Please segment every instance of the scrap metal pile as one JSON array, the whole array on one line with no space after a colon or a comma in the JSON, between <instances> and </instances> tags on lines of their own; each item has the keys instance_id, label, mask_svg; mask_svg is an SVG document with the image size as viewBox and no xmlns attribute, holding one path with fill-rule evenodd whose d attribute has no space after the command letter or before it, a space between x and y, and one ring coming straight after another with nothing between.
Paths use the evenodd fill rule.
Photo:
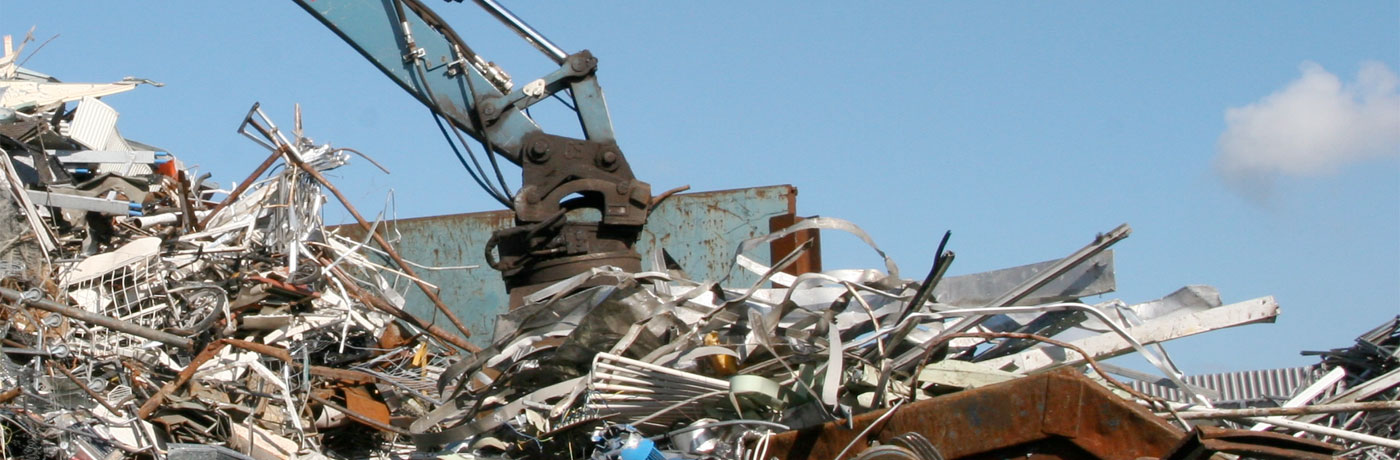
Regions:
<instances>
[{"instance_id":1,"label":"scrap metal pile","mask_svg":"<svg viewBox=\"0 0 1400 460\"><path fill-rule=\"evenodd\" d=\"M224 190L161 150L123 138L116 130L116 112L96 98L132 89L139 81L72 85L14 66L14 52L0 60L0 169L0 340L0 457L29 459L76 458L591 458L598 459L945 458L1022 455L1058 442L1101 458L1197 458L1215 451L1270 452L1324 459L1341 451L1395 459L1396 326L1369 334L1354 348L1326 353L1327 375L1282 407L1297 413L1242 415L1212 409L1212 390L1189 383L1158 344L1179 337L1274 319L1280 311L1271 297L1224 305L1213 287L1190 286L1148 303L1081 301L1115 289L1111 245L1130 234L1124 224L1062 259L972 275L945 277L954 255L940 245L933 268L921 279L907 279L864 231L838 218L812 218L738 246L729 273L756 273L757 283L691 279L675 265L638 273L599 267L526 296L523 305L499 317L489 346L479 350L463 339L470 333L414 271L373 223L360 216L321 172L347 164L349 150L314 143L295 128L289 138L254 105L239 130L272 153L246 180ZM1100 425L1122 445L1091 447L1089 430L1074 436L1046 428L1036 438L999 444L976 425L890 431L909 418L957 415L956 405L990 393L1028 395L1056 385L1071 381L1079 398L1105 394L1100 411L1132 422L1081 419L1070 427ZM805 245L768 265L751 256L777 239L812 230L846 231L860 238L885 260L884 268L792 274L782 271L812 247ZM351 239L325 227L321 214L331 195L343 203L367 238ZM1240 427L1262 421L1276 431L1342 443L1344 447L1279 435L1241 440L1236 431L1173 427L1172 422ZM404 311L407 289L421 288L453 332ZM1157 377L1096 362L1126 353L1138 353L1161 372ZM1011 397L980 399L978 421L1014 416ZM1172 387L1178 402L1138 391L1111 373ZM809 444L802 433L839 432ZM1000 423L1000 429L1021 429L1030 423Z\"/></svg>"},{"instance_id":2,"label":"scrap metal pile","mask_svg":"<svg viewBox=\"0 0 1400 460\"><path fill-rule=\"evenodd\" d=\"M4 309L0 309L4 353L0 358L0 434L4 458L107 458L113 455L194 456L213 445L239 449L258 458L295 456L297 452L354 453L387 445L377 428L393 431L390 417L415 417L440 404L438 392L421 383L424 375L469 345L464 339L402 312L403 290L413 279L410 263L391 270L368 259L376 250L325 231L321 213L331 186L320 172L346 164L347 150L316 144L297 134L290 140L255 106L239 130L273 152L248 179L229 190L220 189L164 152L119 136L115 112L96 97L134 89L136 82L70 84L14 66L8 53L0 80L4 93L0 141L5 156L0 177Z\"/></svg>"}]
</instances>

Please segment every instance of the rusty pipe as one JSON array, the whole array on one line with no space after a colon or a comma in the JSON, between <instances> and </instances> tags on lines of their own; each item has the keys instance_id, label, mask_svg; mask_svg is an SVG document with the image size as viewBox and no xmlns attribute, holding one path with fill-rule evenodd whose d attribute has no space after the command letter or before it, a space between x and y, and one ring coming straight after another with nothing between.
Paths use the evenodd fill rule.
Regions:
<instances>
[{"instance_id":1,"label":"rusty pipe","mask_svg":"<svg viewBox=\"0 0 1400 460\"><path fill-rule=\"evenodd\" d=\"M4 404L8 403L19 396L23 393L22 387L18 387L18 386L0 393L0 404Z\"/></svg>"},{"instance_id":2,"label":"rusty pipe","mask_svg":"<svg viewBox=\"0 0 1400 460\"><path fill-rule=\"evenodd\" d=\"M250 174L246 180L242 182L232 191L202 219L197 224L197 229L203 230L210 220L220 211L234 201L283 154L283 150L279 148L272 153Z\"/></svg>"},{"instance_id":3,"label":"rusty pipe","mask_svg":"<svg viewBox=\"0 0 1400 460\"><path fill-rule=\"evenodd\" d=\"M65 366L52 360L45 360L45 364L54 369L58 370L91 398L97 402L106 409L114 416L119 416L123 413L108 402L104 396L100 395L90 388L87 383L82 381Z\"/></svg>"},{"instance_id":4,"label":"rusty pipe","mask_svg":"<svg viewBox=\"0 0 1400 460\"><path fill-rule=\"evenodd\" d=\"M39 290L31 290L28 296L23 292L6 288L0 288L0 297L21 303L31 307L60 314L64 316L129 334L181 348L185 350L191 350L194 345L194 341L188 338L175 335L123 321L110 317L63 305L43 298Z\"/></svg>"}]
</instances>

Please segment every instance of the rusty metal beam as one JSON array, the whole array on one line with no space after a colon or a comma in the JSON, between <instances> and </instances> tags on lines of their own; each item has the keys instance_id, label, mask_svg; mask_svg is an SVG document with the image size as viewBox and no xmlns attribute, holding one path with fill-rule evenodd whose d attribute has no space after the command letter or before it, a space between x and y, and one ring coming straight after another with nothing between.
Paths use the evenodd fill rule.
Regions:
<instances>
[{"instance_id":1,"label":"rusty metal beam","mask_svg":"<svg viewBox=\"0 0 1400 460\"><path fill-rule=\"evenodd\" d=\"M811 249L802 253L797 260L781 271L793 275L821 272L821 258L820 231L816 229L810 229L797 232L791 235L773 241L770 246L771 260L778 261L810 240L813 245ZM782 230L805 219L795 215L796 201L789 201L789 213L770 218L770 232L776 232Z\"/></svg>"},{"instance_id":2,"label":"rusty metal beam","mask_svg":"<svg viewBox=\"0 0 1400 460\"><path fill-rule=\"evenodd\" d=\"M1199 426L1183 437L1179 444L1168 454L1162 457L1162 460L1202 460L1213 458L1215 453L1226 453L1242 455L1250 458L1279 459L1326 460L1335 458L1336 453L1342 449L1338 446L1319 441L1302 438L1297 438L1279 433L1225 429L1206 426Z\"/></svg>"},{"instance_id":3,"label":"rusty metal beam","mask_svg":"<svg viewBox=\"0 0 1400 460\"><path fill-rule=\"evenodd\" d=\"M311 393L310 399L341 412L353 420L379 430L405 436L411 436L411 432L379 421L372 417L355 411L322 397Z\"/></svg>"},{"instance_id":4,"label":"rusty metal beam","mask_svg":"<svg viewBox=\"0 0 1400 460\"><path fill-rule=\"evenodd\" d=\"M142 419L148 419L153 412L161 406L169 395L184 385L203 364L216 356L227 344L223 339L210 344L186 365L184 369L178 373L176 378L167 382L138 409L138 417Z\"/></svg>"},{"instance_id":5,"label":"rusty metal beam","mask_svg":"<svg viewBox=\"0 0 1400 460\"><path fill-rule=\"evenodd\" d=\"M883 415L885 411L876 411L855 416L849 430L842 421L776 435L771 441L770 453L777 458L788 460L833 458L854 440L857 444L850 452L859 453L870 439L885 442L906 432L917 432L926 437L947 458L1001 458L1036 453L1038 458L1091 458L1132 460L1142 457L1159 457L1172 451L1184 433L1144 408L1123 399L1085 377L1069 370L1053 372L907 404L885 419L862 440L854 437Z\"/></svg>"}]
</instances>

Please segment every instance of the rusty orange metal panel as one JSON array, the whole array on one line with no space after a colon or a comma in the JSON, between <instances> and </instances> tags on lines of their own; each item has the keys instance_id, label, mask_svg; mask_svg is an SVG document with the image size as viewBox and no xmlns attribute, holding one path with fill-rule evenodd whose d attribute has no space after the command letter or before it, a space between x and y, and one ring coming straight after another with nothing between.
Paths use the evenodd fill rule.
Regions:
<instances>
[{"instance_id":1,"label":"rusty orange metal panel","mask_svg":"<svg viewBox=\"0 0 1400 460\"><path fill-rule=\"evenodd\" d=\"M820 230L815 229L800 231L772 242L770 254L770 260L778 260L808 241L812 242L812 247L782 271L792 275L798 275L822 271L821 264ZM794 214L796 211L794 206L792 213L773 217L770 221L770 231L775 232L787 228L805 219Z\"/></svg>"},{"instance_id":2,"label":"rusty orange metal panel","mask_svg":"<svg viewBox=\"0 0 1400 460\"><path fill-rule=\"evenodd\" d=\"M921 433L948 459L1013 458L1091 458L1132 460L1142 457L1156 458L1169 453L1183 436L1183 432L1138 405L1121 398L1081 375L1063 370L942 396L904 405L869 432L868 439L854 439L860 432L882 417L884 410L854 416L851 429L840 422L779 434L772 439L770 452L776 459L832 459L854 440L857 444L848 454L861 451L871 439L887 444L891 438L909 432Z\"/></svg>"},{"instance_id":3,"label":"rusty orange metal panel","mask_svg":"<svg viewBox=\"0 0 1400 460\"><path fill-rule=\"evenodd\" d=\"M386 425L390 425L390 412L388 408L385 404L374 399L364 387L343 387L341 390L346 402L346 408L359 415L366 418L380 423Z\"/></svg>"}]
</instances>

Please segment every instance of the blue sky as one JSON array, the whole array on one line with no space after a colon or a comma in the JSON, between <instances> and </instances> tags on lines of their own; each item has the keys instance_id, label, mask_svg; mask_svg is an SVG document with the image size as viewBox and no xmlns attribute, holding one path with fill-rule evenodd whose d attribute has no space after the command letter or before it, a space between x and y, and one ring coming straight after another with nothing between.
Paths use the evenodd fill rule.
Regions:
<instances>
[{"instance_id":1,"label":"blue sky","mask_svg":"<svg viewBox=\"0 0 1400 460\"><path fill-rule=\"evenodd\" d=\"M911 277L926 272L943 230L953 230L954 275L1062 257L1124 221L1136 229L1117 249L1119 297L1131 303L1159 298L1186 284L1214 284L1228 303L1275 294L1284 312L1277 323L1216 332L1167 344L1174 358L1188 374L1314 363L1298 350L1339 347L1400 310L1400 126L1386 119L1400 110L1384 77L1400 70L1400 2L1232 2L1223 4L888 2L626 2L512 2L507 5L567 51L590 49L596 56L620 143L638 176L659 191L686 184L698 191L786 183L799 187L799 213L846 218L864 227ZM290 125L292 103L302 103L307 134L320 141L365 151L392 169L387 177L361 161L335 173L367 214L383 208L387 190L393 189L401 218L494 209L452 157L424 109L291 2L50 3L0 2L0 33L21 37L33 25L39 42L60 33L25 65L71 82L110 81L133 75L167 83L106 98L121 114L125 136L163 147L223 183L242 179L266 153L233 132L251 103L259 100L277 121ZM552 64L470 4L429 2L475 49L524 82L551 71ZM879 260L852 237L833 233L824 239L826 268L880 267ZM1237 141L1222 160L1221 140L1229 128ZM1340 87L1332 100L1326 94L1329 74Z\"/></svg>"}]
</instances>

